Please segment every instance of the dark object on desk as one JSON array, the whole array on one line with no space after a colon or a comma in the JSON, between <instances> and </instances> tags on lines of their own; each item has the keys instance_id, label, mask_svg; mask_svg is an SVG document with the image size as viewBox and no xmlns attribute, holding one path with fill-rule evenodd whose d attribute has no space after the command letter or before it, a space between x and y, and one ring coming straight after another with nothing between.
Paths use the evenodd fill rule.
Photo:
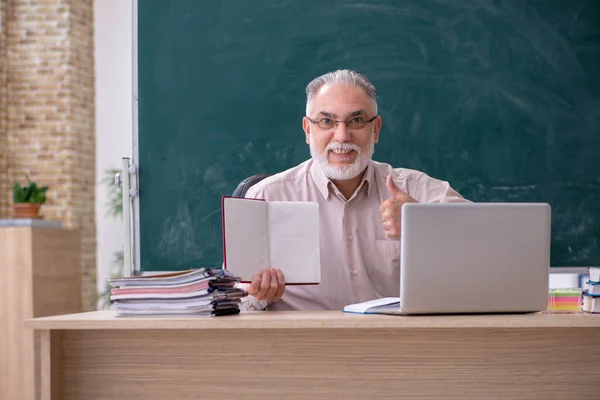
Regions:
<instances>
[{"instance_id":1,"label":"dark object on desk","mask_svg":"<svg viewBox=\"0 0 600 400\"><path fill-rule=\"evenodd\" d=\"M259 174L253 175L247 178L240 182L234 191L231 197L239 197L244 198L248 189L265 178L270 176L273 174L266 173L264 174Z\"/></svg>"},{"instance_id":2,"label":"dark object on desk","mask_svg":"<svg viewBox=\"0 0 600 400\"><path fill-rule=\"evenodd\" d=\"M401 167L413 168L447 181L465 197L476 202L548 202L553 208L551 266L595 266L600 258L600 93L600 1L432 1L375 0L371 1L323 0L318 7L307 7L305 2L222 0L137 1L137 41L139 185L140 259L142 271L191 268L222 263L221 197L230 194L242 179L260 172L279 172L311 157L300 124L305 112L305 87L314 77L339 68L351 68L368 76L376 87L383 124L374 158Z\"/></svg>"}]
</instances>

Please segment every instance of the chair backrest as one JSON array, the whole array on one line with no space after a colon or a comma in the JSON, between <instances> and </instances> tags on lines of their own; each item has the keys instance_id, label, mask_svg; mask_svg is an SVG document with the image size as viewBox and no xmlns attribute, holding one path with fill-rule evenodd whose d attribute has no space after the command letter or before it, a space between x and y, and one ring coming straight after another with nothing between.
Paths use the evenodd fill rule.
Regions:
<instances>
[{"instance_id":1,"label":"chair backrest","mask_svg":"<svg viewBox=\"0 0 600 400\"><path fill-rule=\"evenodd\" d=\"M263 174L259 174L253 175L243 180L238 184L233 193L231 197L244 197L248 189L255 184L259 182L265 178L273 175L269 173L265 173Z\"/></svg>"}]
</instances>

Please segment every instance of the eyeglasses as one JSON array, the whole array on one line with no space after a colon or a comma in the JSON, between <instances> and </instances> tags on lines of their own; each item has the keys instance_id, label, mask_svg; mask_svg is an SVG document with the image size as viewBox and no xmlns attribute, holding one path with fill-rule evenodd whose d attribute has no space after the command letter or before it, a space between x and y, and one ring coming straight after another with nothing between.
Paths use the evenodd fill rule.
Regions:
<instances>
[{"instance_id":1,"label":"eyeglasses","mask_svg":"<svg viewBox=\"0 0 600 400\"><path fill-rule=\"evenodd\" d=\"M377 118L377 114L375 116L368 120L364 117L360 116L356 116L349 120L333 120L332 118L324 117L318 120L313 120L307 116L306 118L313 124L316 124L320 129L325 130L329 130L337 127L337 123L344 122L349 130L359 130L365 127L369 123L373 121Z\"/></svg>"}]
</instances>

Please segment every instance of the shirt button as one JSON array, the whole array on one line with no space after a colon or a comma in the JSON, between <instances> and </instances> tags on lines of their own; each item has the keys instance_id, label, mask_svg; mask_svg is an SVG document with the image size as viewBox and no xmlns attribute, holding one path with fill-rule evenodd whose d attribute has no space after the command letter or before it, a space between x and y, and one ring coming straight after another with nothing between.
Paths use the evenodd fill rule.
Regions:
<instances>
[{"instance_id":1,"label":"shirt button","mask_svg":"<svg viewBox=\"0 0 600 400\"><path fill-rule=\"evenodd\" d=\"M355 269L352 271L353 275L358 275L358 271Z\"/></svg>"},{"instance_id":2,"label":"shirt button","mask_svg":"<svg viewBox=\"0 0 600 400\"><path fill-rule=\"evenodd\" d=\"M351 241L353 240L353 238L352 234L349 234L348 236L348 240Z\"/></svg>"}]
</instances>

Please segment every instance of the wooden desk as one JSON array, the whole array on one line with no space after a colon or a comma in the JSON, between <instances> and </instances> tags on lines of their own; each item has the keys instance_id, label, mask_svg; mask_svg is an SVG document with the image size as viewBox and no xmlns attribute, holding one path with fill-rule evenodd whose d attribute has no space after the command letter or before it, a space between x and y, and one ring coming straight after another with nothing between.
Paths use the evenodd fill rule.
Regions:
<instances>
[{"instance_id":1,"label":"wooden desk","mask_svg":"<svg viewBox=\"0 0 600 400\"><path fill-rule=\"evenodd\" d=\"M560 315L456 316L410 317L345 314L341 312L261 312L214 318L115 318L111 311L95 312L34 319L26 323L40 334L42 346L41 378L42 399L128 399L278 399L282 398L323 399L598 399L600 395L600 316L588 314Z\"/></svg>"}]
</instances>

